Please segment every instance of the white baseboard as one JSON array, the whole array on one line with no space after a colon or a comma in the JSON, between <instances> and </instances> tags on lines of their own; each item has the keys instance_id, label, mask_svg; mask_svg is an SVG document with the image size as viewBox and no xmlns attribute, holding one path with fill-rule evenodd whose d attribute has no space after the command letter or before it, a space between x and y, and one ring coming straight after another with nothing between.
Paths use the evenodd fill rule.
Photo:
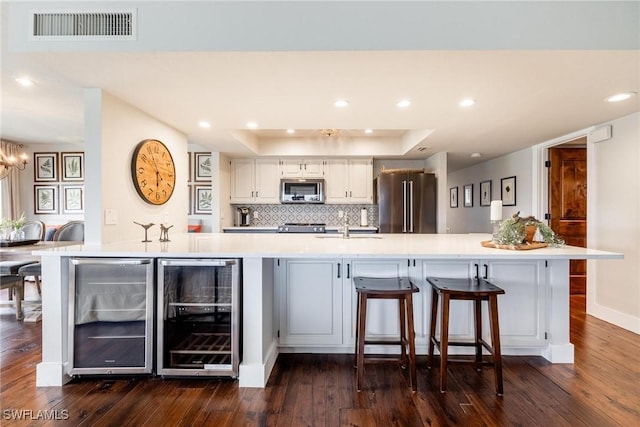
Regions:
<instances>
[{"instance_id":1,"label":"white baseboard","mask_svg":"<svg viewBox=\"0 0 640 427\"><path fill-rule=\"evenodd\" d=\"M588 304L587 309L587 314L591 315L612 324L640 335L640 318L632 316L628 314L594 303L595 304Z\"/></svg>"},{"instance_id":2,"label":"white baseboard","mask_svg":"<svg viewBox=\"0 0 640 427\"><path fill-rule=\"evenodd\" d=\"M271 372L275 364L278 354L277 342L274 340L267 351L265 363L261 364L245 364L241 363L239 369L239 387L243 387L264 388L268 381Z\"/></svg>"}]
</instances>

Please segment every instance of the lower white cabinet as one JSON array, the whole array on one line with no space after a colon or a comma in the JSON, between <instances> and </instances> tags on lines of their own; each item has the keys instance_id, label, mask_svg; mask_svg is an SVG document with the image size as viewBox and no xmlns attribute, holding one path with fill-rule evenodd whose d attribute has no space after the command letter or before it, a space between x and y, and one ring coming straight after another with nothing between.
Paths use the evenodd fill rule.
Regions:
<instances>
[{"instance_id":1,"label":"lower white cabinet","mask_svg":"<svg viewBox=\"0 0 640 427\"><path fill-rule=\"evenodd\" d=\"M478 275L485 278L505 290L505 294L498 296L499 325L501 338L501 347L542 347L546 345L545 330L545 299L547 288L545 269L545 261L533 260L493 260L457 261L424 260L423 265L423 277L469 278ZM474 337L474 322L473 301L450 301L449 340L468 340ZM425 298L427 335L430 322L431 299L432 293L431 287L427 283L427 292L422 296ZM483 337L490 343L489 321L486 303L483 303ZM439 310L437 330L440 330L440 312Z\"/></svg>"},{"instance_id":2,"label":"lower white cabinet","mask_svg":"<svg viewBox=\"0 0 640 427\"><path fill-rule=\"evenodd\" d=\"M342 266L340 260L330 260L281 259L276 261L276 282L279 311L279 340L281 344L294 345L315 345L342 344Z\"/></svg>"},{"instance_id":3,"label":"lower white cabinet","mask_svg":"<svg viewBox=\"0 0 640 427\"><path fill-rule=\"evenodd\" d=\"M486 277L506 292L498 297L501 346L514 349L510 354L517 354L517 348L540 348L546 346L545 329L545 302L547 285L545 260L474 260L356 259L318 259L314 260L288 259L277 260L276 273L277 300L275 304L280 346L326 347L330 345L340 346L349 353L355 343L356 309L357 296L352 282L353 276L384 277L409 276L421 291L413 295L416 345L425 354L428 343L432 297L431 287L426 281L426 277L468 278L478 275ZM373 339L397 337L399 333L398 301L389 300L370 300L367 309L367 336ZM450 341L473 339L474 329L473 304L468 301L452 301L449 324ZM483 302L483 336L490 341L487 307ZM437 331L439 330L439 311Z\"/></svg>"}]
</instances>

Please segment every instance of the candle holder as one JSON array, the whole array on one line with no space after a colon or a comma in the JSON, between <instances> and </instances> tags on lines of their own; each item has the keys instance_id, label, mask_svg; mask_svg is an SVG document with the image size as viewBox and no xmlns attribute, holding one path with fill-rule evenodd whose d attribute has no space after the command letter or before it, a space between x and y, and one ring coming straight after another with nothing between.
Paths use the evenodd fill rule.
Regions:
<instances>
[{"instance_id":1,"label":"candle holder","mask_svg":"<svg viewBox=\"0 0 640 427\"><path fill-rule=\"evenodd\" d=\"M154 223L144 224L139 223L134 221L134 224L140 225L144 230L145 234L144 240L141 242L147 243L152 241L148 239L148 229L154 225Z\"/></svg>"},{"instance_id":2,"label":"candle holder","mask_svg":"<svg viewBox=\"0 0 640 427\"><path fill-rule=\"evenodd\" d=\"M173 227L173 225L161 224L160 223L161 232L159 241L162 242L170 242L168 232L169 229Z\"/></svg>"}]
</instances>

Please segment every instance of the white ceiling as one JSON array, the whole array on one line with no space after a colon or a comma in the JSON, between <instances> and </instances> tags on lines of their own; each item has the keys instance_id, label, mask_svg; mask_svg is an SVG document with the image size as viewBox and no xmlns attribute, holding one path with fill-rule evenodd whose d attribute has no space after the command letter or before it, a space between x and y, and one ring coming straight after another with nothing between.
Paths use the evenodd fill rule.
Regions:
<instances>
[{"instance_id":1,"label":"white ceiling","mask_svg":"<svg viewBox=\"0 0 640 427\"><path fill-rule=\"evenodd\" d=\"M372 155L376 157L418 159L443 151L450 153L450 169L457 169L635 112L640 111L640 96L621 103L606 103L603 98L621 91L640 91L640 52L636 50L473 50L282 52L55 52L17 53L2 51L1 138L23 143L83 143L83 88L99 87L187 134L189 142L234 155ZM37 82L30 88L20 87L14 79L25 74ZM316 130L324 128L344 129L337 137L321 137ZM466 97L476 98L476 106L461 109L457 102ZM412 101L411 107L400 110L394 104L404 97ZM332 105L336 99L348 99L349 106L340 110ZM246 130L246 121L257 121L259 130ZM200 129L198 121L211 121L211 129ZM284 133L288 127L299 130L294 136ZM371 136L361 133L368 127L375 130ZM481 158L470 158L473 152L483 153ZM428 150L418 151L417 146L428 146Z\"/></svg>"}]
</instances>

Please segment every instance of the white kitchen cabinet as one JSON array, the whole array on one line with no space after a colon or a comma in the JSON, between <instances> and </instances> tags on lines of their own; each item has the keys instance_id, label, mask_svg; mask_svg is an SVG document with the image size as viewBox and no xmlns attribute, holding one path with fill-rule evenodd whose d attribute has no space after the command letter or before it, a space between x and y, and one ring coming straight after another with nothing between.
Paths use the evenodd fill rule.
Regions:
<instances>
[{"instance_id":1,"label":"white kitchen cabinet","mask_svg":"<svg viewBox=\"0 0 640 427\"><path fill-rule=\"evenodd\" d=\"M423 276L455 278L484 277L505 290L505 294L498 296L499 323L501 339L501 347L542 347L546 346L545 333L545 309L544 305L546 289L545 261L533 260L488 260L466 261L424 260L423 265ZM473 302L456 300L450 302L449 339L454 341L472 340L474 335L474 319ZM427 284L425 295L425 323L427 336L430 322L431 300L431 286ZM489 321L486 303L483 303L483 337L490 343ZM438 311L437 335L439 335L441 311ZM463 351L458 348L451 348L455 351Z\"/></svg>"},{"instance_id":2,"label":"white kitchen cabinet","mask_svg":"<svg viewBox=\"0 0 640 427\"><path fill-rule=\"evenodd\" d=\"M536 260L493 260L489 261L480 261L481 275L487 270L487 276L491 282L505 290L505 294L498 296L499 327L502 347L542 347L546 345L546 308L545 304L547 289L546 261ZM489 338L488 317L484 311L484 337Z\"/></svg>"},{"instance_id":3,"label":"white kitchen cabinet","mask_svg":"<svg viewBox=\"0 0 640 427\"><path fill-rule=\"evenodd\" d=\"M340 345L342 341L342 264L340 260L330 259L307 260L301 259L281 259L276 261L276 272L277 304L279 311L279 341L281 345L317 346L328 345Z\"/></svg>"},{"instance_id":4,"label":"white kitchen cabinet","mask_svg":"<svg viewBox=\"0 0 640 427\"><path fill-rule=\"evenodd\" d=\"M280 161L281 177L284 178L324 178L324 163L322 159L308 158L301 159L297 158L295 159L283 159Z\"/></svg>"},{"instance_id":5,"label":"white kitchen cabinet","mask_svg":"<svg viewBox=\"0 0 640 427\"><path fill-rule=\"evenodd\" d=\"M378 259L344 259L345 271L343 282L344 330L344 344L355 345L355 337L357 306L357 297L353 283L353 277L359 276L364 277L394 277L407 276L409 267L409 259L384 260ZM398 337L400 330L398 301L392 300L383 300L369 299L367 306L366 336L372 339L380 339ZM414 299L414 308L416 303Z\"/></svg>"},{"instance_id":6,"label":"white kitchen cabinet","mask_svg":"<svg viewBox=\"0 0 640 427\"><path fill-rule=\"evenodd\" d=\"M279 317L280 345L286 347L300 346L325 348L329 345L351 352L355 339L357 296L352 281L354 276L375 277L391 277L408 276L421 290L413 295L416 344L420 354L426 354L432 302L432 290L425 277L469 278L477 276L486 277L507 292L498 297L501 346L511 348L511 354L518 354L518 350L537 348L545 348L545 300L547 289L545 261L533 260L473 260L369 259L281 259L276 269L278 292L275 305ZM398 302L391 300L370 300L367 309L367 337L374 339L385 339L397 337L399 333ZM469 301L451 301L449 327L450 341L472 340L474 335L474 318L473 303ZM483 337L490 342L487 307L483 302ZM472 350L452 346L451 353L464 353ZM371 351L392 352L393 348L379 347ZM436 332L439 336L441 314L439 310Z\"/></svg>"},{"instance_id":7,"label":"white kitchen cabinet","mask_svg":"<svg viewBox=\"0 0 640 427\"><path fill-rule=\"evenodd\" d=\"M231 160L231 203L238 204L251 203L256 204L265 203L279 203L279 163L277 159L235 159Z\"/></svg>"},{"instance_id":8,"label":"white kitchen cabinet","mask_svg":"<svg viewBox=\"0 0 640 427\"><path fill-rule=\"evenodd\" d=\"M373 195L373 174L372 159L369 158L365 159L329 159L325 161L325 174L326 180L325 199L326 203L367 204L372 203Z\"/></svg>"}]
</instances>

